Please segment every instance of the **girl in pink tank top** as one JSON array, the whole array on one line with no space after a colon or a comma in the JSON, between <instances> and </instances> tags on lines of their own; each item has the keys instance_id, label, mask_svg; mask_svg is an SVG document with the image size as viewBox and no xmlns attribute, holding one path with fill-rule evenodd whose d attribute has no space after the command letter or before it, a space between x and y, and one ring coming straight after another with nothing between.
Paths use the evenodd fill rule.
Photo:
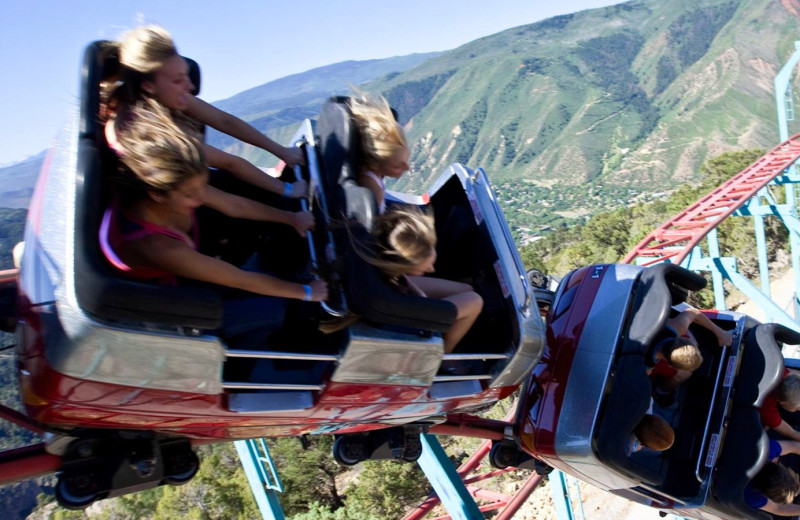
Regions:
<instances>
[{"instance_id":1,"label":"girl in pink tank top","mask_svg":"<svg viewBox=\"0 0 800 520\"><path fill-rule=\"evenodd\" d=\"M131 122L130 113L134 106L147 102L154 102L171 111L174 118L183 126L207 125L221 132L271 153L290 166L305 163L302 151L295 147L285 147L275 142L246 122L205 102L193 95L195 88L189 76L189 67L185 59L180 55L168 31L156 24L138 27L122 35L119 42L114 42L110 45L118 52L124 82L108 82L104 90L106 123L105 136L109 146L121 156L126 152L120 138ZM308 189L306 182L301 180L288 184L266 174L247 160L203 143L207 162L211 167L230 172L243 181L268 191L291 198L305 197Z\"/></svg>"},{"instance_id":2,"label":"girl in pink tank top","mask_svg":"<svg viewBox=\"0 0 800 520\"><path fill-rule=\"evenodd\" d=\"M113 204L105 214L100 232L100 240L109 262L127 276L165 283L175 283L178 278L190 279L264 295L318 302L328 297L325 281L314 281L308 284L289 282L264 273L245 271L218 259L204 255L195 249L197 228L194 217L195 210L204 204L226 215L238 218L281 223L292 226L302 237L314 225L313 216L307 212L287 212L207 186L208 172L201 141L176 126L166 110L151 106L148 110L138 106L122 141L125 152L121 159L132 172L131 184L138 187L132 195L130 185L123 194L127 196Z\"/></svg>"}]
</instances>

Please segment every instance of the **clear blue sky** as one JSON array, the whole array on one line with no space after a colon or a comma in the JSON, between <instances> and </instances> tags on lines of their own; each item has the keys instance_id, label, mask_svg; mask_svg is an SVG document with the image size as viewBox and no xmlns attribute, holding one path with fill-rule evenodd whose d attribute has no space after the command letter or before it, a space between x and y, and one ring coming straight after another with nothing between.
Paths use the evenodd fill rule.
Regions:
<instances>
[{"instance_id":1,"label":"clear blue sky","mask_svg":"<svg viewBox=\"0 0 800 520\"><path fill-rule=\"evenodd\" d=\"M80 58L85 45L94 39L111 39L142 21L161 24L172 33L180 52L199 61L203 74L201 98L216 101L277 78L345 60L359 60L452 49L477 38L553 16L618 3L614 0L392 0L196 0L192 1L176 0L0 0L0 166L45 150L76 107Z\"/></svg>"}]
</instances>

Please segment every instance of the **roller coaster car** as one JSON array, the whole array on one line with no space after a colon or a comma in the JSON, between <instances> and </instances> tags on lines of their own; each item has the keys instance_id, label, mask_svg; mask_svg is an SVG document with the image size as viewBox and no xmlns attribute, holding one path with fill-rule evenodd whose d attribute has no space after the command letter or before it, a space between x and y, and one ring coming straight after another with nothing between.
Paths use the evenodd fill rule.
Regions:
<instances>
[{"instance_id":1,"label":"roller coaster car","mask_svg":"<svg viewBox=\"0 0 800 520\"><path fill-rule=\"evenodd\" d=\"M230 350L216 333L222 318L220 296L202 288L160 286L123 278L106 261L97 242L101 216L110 199L109 175L116 167L116 157L106 146L98 120L98 84L115 72L119 62L103 42L94 42L85 50L79 115L51 152L41 173L29 211L19 281L17 348L21 394L29 419L72 443L57 451L64 459L60 500L77 507L117 492L118 473L98 466L100 459L136 468L123 487L185 480L192 472L184 461L192 459L175 439L218 440L324 433L353 434L341 437L339 458L351 464L389 444L392 456L414 460L419 454L419 445L409 440L451 412L482 409L511 394L535 367L544 345L544 327L538 312L530 312L532 297L520 260L485 174L455 164L440 175L423 200L435 216L439 237L436 276L469 282L484 297L484 312L454 354L444 354L440 333L449 327L457 314L452 303L401 294L387 287L373 267L352 252L348 232L363 237L376 208L370 192L355 183L353 162L358 141L344 99L333 99L324 106L318 122L304 121L296 139L308 155L308 168L298 172L312 182L314 197L309 201L319 224L311 240L315 271L341 282L340 298L327 306L340 313L345 303L364 318L356 325L327 337L318 331L316 319L299 311L275 344ZM177 450L179 463L167 464L162 454ZM189 59L193 83L199 87L199 68ZM395 428L376 441L368 431ZM396 194L393 199L423 202L422 198ZM78 470L91 465L90 479ZM111 449L115 455L96 458Z\"/></svg>"},{"instance_id":2,"label":"roller coaster car","mask_svg":"<svg viewBox=\"0 0 800 520\"><path fill-rule=\"evenodd\" d=\"M720 348L711 332L694 324L691 330L698 341L705 361L679 389L676 404L664 409L655 404L654 411L669 421L676 433L675 445L662 454L639 452L626 455L626 443L651 403L651 386L644 360L649 347L667 319L679 311L688 291L703 288L705 279L669 263L648 268L626 265L596 265L574 270L561 281L547 316L547 345L541 361L525 383L515 428L517 444L528 454L553 467L627 499L684 517L703 519L742 518L770 518L767 514L746 506L742 496L743 488L768 459L768 441L756 410L782 377L784 362L778 342L800 344L800 334L777 324L761 324L749 317L732 312L705 312L717 325L734 333L733 346ZM497 459L513 460L513 451L498 449Z\"/></svg>"}]
</instances>

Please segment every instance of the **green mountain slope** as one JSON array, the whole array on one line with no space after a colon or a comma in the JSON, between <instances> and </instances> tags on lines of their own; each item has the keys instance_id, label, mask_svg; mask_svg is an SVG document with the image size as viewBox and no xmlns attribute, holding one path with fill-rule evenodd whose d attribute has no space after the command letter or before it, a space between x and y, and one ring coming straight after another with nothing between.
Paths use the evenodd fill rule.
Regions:
<instances>
[{"instance_id":1,"label":"green mountain slope","mask_svg":"<svg viewBox=\"0 0 800 520\"><path fill-rule=\"evenodd\" d=\"M239 116L280 142L289 142L295 131L299 122L307 118L315 118L321 106L328 97L348 93L352 88L385 76L396 75L440 54L439 52L419 53L382 59L341 62L281 78L245 91L234 96L214 103L219 108ZM244 156L254 162L272 166L276 162L274 157L256 148L243 144L227 135L211 130L207 136L210 144Z\"/></svg>"},{"instance_id":2,"label":"green mountain slope","mask_svg":"<svg viewBox=\"0 0 800 520\"><path fill-rule=\"evenodd\" d=\"M517 217L530 224L545 224L557 216L572 217L616 204L627 205L645 192L664 191L695 178L704 158L731 149L774 146L777 140L772 80L793 49L793 41L800 36L798 21L788 0L669 0L637 0L619 5L560 16L477 40L395 76L372 83L369 90L383 93L399 108L413 146L413 173L396 183L395 188L418 189L452 161L485 168L501 193L527 194L525 203L536 218Z\"/></svg>"}]
</instances>

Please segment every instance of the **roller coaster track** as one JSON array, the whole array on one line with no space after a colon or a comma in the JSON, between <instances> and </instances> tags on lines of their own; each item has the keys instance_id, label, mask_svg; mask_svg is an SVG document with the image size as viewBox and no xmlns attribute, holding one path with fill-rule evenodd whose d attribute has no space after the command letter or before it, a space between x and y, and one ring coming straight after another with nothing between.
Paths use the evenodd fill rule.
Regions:
<instances>
[{"instance_id":1,"label":"roller coaster track","mask_svg":"<svg viewBox=\"0 0 800 520\"><path fill-rule=\"evenodd\" d=\"M646 266L665 261L669 261L679 265L699 242L713 229L744 204L762 188L782 173L800 158L800 134L796 134L777 146L739 173L650 233L621 261L628 264L639 258L639 264Z\"/></svg>"}]
</instances>

